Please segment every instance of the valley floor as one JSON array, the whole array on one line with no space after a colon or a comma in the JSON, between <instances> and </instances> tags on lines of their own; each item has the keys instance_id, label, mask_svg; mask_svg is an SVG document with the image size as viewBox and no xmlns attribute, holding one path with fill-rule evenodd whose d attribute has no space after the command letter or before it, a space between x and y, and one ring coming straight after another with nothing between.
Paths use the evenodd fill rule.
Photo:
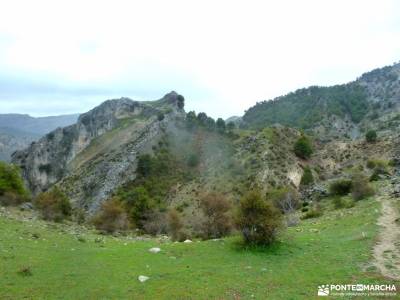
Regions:
<instances>
[{"instance_id":1,"label":"valley floor","mask_svg":"<svg viewBox=\"0 0 400 300\"><path fill-rule=\"evenodd\" d=\"M397 282L380 276L374 261L373 249L378 237L379 227L376 222L380 215L380 202L373 199L357 202L355 208L335 210L326 202L326 212L322 217L303 221L296 227L289 228L278 243L270 248L246 250L238 246L238 236L221 240L186 243L174 243L156 239L139 240L135 238L102 236L78 226L48 223L29 218L29 213L0 209L0 299L286 299L316 299L319 284L341 284L372 283L387 284ZM142 283L138 281L139 274L151 277L148 281ZM151 254L148 250L152 247L161 247L161 252Z\"/></svg>"}]
</instances>

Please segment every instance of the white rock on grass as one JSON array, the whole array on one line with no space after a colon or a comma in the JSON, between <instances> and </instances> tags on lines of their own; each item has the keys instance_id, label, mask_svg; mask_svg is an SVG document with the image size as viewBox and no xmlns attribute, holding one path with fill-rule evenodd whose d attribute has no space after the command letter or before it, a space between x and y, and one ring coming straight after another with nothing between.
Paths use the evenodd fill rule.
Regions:
<instances>
[{"instance_id":1,"label":"white rock on grass","mask_svg":"<svg viewBox=\"0 0 400 300\"><path fill-rule=\"evenodd\" d=\"M192 243L192 241L188 239L187 239L183 242L186 243Z\"/></svg>"},{"instance_id":2,"label":"white rock on grass","mask_svg":"<svg viewBox=\"0 0 400 300\"><path fill-rule=\"evenodd\" d=\"M149 252L153 253L157 253L161 251L161 249L157 247L156 247L149 249Z\"/></svg>"},{"instance_id":3,"label":"white rock on grass","mask_svg":"<svg viewBox=\"0 0 400 300\"><path fill-rule=\"evenodd\" d=\"M143 283L144 282L148 280L149 279L150 279L148 276L140 275L138 278L139 281Z\"/></svg>"}]
</instances>

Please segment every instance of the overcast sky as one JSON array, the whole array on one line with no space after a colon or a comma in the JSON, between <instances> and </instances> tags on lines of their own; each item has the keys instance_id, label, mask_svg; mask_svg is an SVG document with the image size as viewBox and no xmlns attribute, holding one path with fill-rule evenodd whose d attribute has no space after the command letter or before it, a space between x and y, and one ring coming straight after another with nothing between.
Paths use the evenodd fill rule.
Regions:
<instances>
[{"instance_id":1,"label":"overcast sky","mask_svg":"<svg viewBox=\"0 0 400 300\"><path fill-rule=\"evenodd\" d=\"M242 115L245 110L259 101L270 99L308 85L329 85L351 81L362 73L400 60L400 1L370 0L234 1L189 1L117 1L70 1L27 1L9 0L0 3L0 113L19 112L37 116L85 112L107 99L124 96L137 100L156 100L173 89L186 97L186 110L204 111L214 117L221 116Z\"/></svg>"}]
</instances>

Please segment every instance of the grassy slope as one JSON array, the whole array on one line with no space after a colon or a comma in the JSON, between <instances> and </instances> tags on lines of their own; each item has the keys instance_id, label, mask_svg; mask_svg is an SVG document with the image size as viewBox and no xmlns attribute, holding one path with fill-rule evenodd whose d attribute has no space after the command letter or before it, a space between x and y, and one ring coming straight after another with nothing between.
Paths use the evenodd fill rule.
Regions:
<instances>
[{"instance_id":1,"label":"grassy slope","mask_svg":"<svg viewBox=\"0 0 400 300\"><path fill-rule=\"evenodd\" d=\"M353 209L331 211L318 219L303 221L300 226L289 229L279 244L269 249L247 251L237 247L237 238L230 238L224 241L195 242L191 244L175 243L161 244L162 252L155 254L149 253L147 249L158 245L157 240L135 241L122 238L105 237L105 243L95 243L96 234L84 233L86 242L81 242L63 226L50 226L40 221L26 222L0 217L0 299L40 298L53 299L117 299L123 298L146 299L231 299L235 298L248 299L254 295L254 299L310 299L315 297L318 284L370 282L379 281L377 275L363 271L371 257L371 250L377 230L375 223L378 213L378 204L373 200L359 202ZM23 276L17 273L22 266L31 266L32 276ZM137 279L139 275L151 276L151 280L140 284ZM32 238L32 233L38 233L41 237L36 240ZM362 232L366 233L367 238L362 238Z\"/></svg>"}]
</instances>

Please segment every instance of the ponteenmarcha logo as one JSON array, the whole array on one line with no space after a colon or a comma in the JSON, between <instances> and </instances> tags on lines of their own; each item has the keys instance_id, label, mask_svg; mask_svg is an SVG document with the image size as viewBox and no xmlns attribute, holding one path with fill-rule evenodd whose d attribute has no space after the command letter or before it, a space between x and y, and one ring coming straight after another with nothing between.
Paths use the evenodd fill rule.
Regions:
<instances>
[{"instance_id":1,"label":"ponteenmarcha logo","mask_svg":"<svg viewBox=\"0 0 400 300\"><path fill-rule=\"evenodd\" d=\"M392 284L326 284L318 286L318 296L343 296L347 295L358 296L395 296L397 293L396 285Z\"/></svg>"},{"instance_id":2,"label":"ponteenmarcha logo","mask_svg":"<svg viewBox=\"0 0 400 300\"><path fill-rule=\"evenodd\" d=\"M329 285L320 285L322 286L318 286L318 296L328 296L330 292L330 290Z\"/></svg>"}]
</instances>

